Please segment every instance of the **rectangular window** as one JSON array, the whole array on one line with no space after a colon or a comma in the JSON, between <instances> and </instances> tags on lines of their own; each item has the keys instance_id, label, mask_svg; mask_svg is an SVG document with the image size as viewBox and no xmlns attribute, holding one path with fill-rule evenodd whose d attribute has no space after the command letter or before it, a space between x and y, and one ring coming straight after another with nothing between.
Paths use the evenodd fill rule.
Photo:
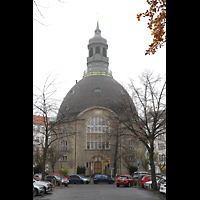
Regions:
<instances>
[{"instance_id":1,"label":"rectangular window","mask_svg":"<svg viewBox=\"0 0 200 200\"><path fill-rule=\"evenodd\" d=\"M106 142L106 149L109 149L109 142Z\"/></svg>"},{"instance_id":2,"label":"rectangular window","mask_svg":"<svg viewBox=\"0 0 200 200\"><path fill-rule=\"evenodd\" d=\"M87 133L90 133L90 127L87 127Z\"/></svg>"},{"instance_id":3,"label":"rectangular window","mask_svg":"<svg viewBox=\"0 0 200 200\"><path fill-rule=\"evenodd\" d=\"M95 133L97 133L97 127L95 127Z\"/></svg>"},{"instance_id":4,"label":"rectangular window","mask_svg":"<svg viewBox=\"0 0 200 200\"><path fill-rule=\"evenodd\" d=\"M91 149L94 149L94 142L91 142Z\"/></svg>"},{"instance_id":5,"label":"rectangular window","mask_svg":"<svg viewBox=\"0 0 200 200\"><path fill-rule=\"evenodd\" d=\"M90 149L90 142L87 142L87 149Z\"/></svg>"},{"instance_id":6,"label":"rectangular window","mask_svg":"<svg viewBox=\"0 0 200 200\"><path fill-rule=\"evenodd\" d=\"M101 125L101 119L102 118L98 117L98 124Z\"/></svg>"},{"instance_id":7,"label":"rectangular window","mask_svg":"<svg viewBox=\"0 0 200 200\"><path fill-rule=\"evenodd\" d=\"M91 133L95 132L94 131L94 127L91 127Z\"/></svg>"},{"instance_id":8,"label":"rectangular window","mask_svg":"<svg viewBox=\"0 0 200 200\"><path fill-rule=\"evenodd\" d=\"M91 125L94 125L94 118L92 118L91 121Z\"/></svg>"},{"instance_id":9,"label":"rectangular window","mask_svg":"<svg viewBox=\"0 0 200 200\"><path fill-rule=\"evenodd\" d=\"M98 142L98 147L96 148L101 149L101 142Z\"/></svg>"},{"instance_id":10,"label":"rectangular window","mask_svg":"<svg viewBox=\"0 0 200 200\"><path fill-rule=\"evenodd\" d=\"M97 149L97 142L95 142L95 149Z\"/></svg>"}]
</instances>

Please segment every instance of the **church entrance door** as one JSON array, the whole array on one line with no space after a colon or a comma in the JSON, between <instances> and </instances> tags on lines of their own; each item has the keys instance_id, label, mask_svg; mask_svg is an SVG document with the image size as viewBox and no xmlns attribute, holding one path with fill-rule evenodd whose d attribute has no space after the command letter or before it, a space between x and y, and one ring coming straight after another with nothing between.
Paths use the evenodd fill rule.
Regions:
<instances>
[{"instance_id":1,"label":"church entrance door","mask_svg":"<svg viewBox=\"0 0 200 200\"><path fill-rule=\"evenodd\" d=\"M102 170L102 163L100 161L96 161L95 163L94 161L94 173L97 174L101 174Z\"/></svg>"}]
</instances>

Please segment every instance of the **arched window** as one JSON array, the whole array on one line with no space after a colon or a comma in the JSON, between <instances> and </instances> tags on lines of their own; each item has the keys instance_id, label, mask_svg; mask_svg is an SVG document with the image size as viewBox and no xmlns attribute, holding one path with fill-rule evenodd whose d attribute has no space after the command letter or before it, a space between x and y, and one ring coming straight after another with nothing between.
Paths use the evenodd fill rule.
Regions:
<instances>
[{"instance_id":1,"label":"arched window","mask_svg":"<svg viewBox=\"0 0 200 200\"><path fill-rule=\"evenodd\" d=\"M107 57L107 52L105 48L103 48L103 56L106 57Z\"/></svg>"},{"instance_id":2,"label":"arched window","mask_svg":"<svg viewBox=\"0 0 200 200\"><path fill-rule=\"evenodd\" d=\"M88 121L87 128L87 133L108 133L109 131L108 119L107 121L105 118L98 117L94 117L92 118Z\"/></svg>"},{"instance_id":3,"label":"arched window","mask_svg":"<svg viewBox=\"0 0 200 200\"><path fill-rule=\"evenodd\" d=\"M89 53L89 57L92 57L93 55L93 48L90 48Z\"/></svg>"},{"instance_id":4,"label":"arched window","mask_svg":"<svg viewBox=\"0 0 200 200\"><path fill-rule=\"evenodd\" d=\"M98 45L95 50L96 53L100 53L100 47Z\"/></svg>"}]
</instances>

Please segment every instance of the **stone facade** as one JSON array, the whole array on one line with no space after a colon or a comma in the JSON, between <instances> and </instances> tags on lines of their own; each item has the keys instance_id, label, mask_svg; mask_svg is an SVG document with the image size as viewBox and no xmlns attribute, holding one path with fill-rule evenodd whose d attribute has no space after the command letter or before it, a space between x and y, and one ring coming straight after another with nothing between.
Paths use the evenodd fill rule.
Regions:
<instances>
[{"instance_id":1,"label":"stone facade","mask_svg":"<svg viewBox=\"0 0 200 200\"><path fill-rule=\"evenodd\" d=\"M115 114L113 111L102 107L98 107L94 108L90 108L79 114L77 118L71 121L67 121L60 125L58 129L58 134L66 134L66 137L58 140L55 144L63 153L60 159L55 166L55 172L59 171L62 161L62 167L66 168L69 174L77 174L77 166L86 168L85 176L92 176L98 173L104 174L111 175L110 167L114 167L114 163L116 158L116 174L130 173L128 171L127 165L130 164L137 167L137 161L140 155L144 153L144 146L138 140L134 139L134 152L133 149L133 145L131 142L133 139L129 135L124 133L124 129L120 130L120 125L114 120ZM66 144L66 148L63 149L63 143ZM130 155L128 158L125 156ZM125 165L126 162L130 162L128 163Z\"/></svg>"}]
</instances>

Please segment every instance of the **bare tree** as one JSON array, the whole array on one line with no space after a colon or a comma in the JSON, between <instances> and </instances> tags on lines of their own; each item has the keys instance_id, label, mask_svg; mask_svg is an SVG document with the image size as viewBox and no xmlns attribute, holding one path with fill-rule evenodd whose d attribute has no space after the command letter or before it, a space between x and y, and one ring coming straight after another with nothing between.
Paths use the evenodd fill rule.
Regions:
<instances>
[{"instance_id":1,"label":"bare tree","mask_svg":"<svg viewBox=\"0 0 200 200\"><path fill-rule=\"evenodd\" d=\"M60 134L59 125L61 123L65 120L66 121L67 119L62 118L58 120L56 118L52 121L49 120L51 116L56 116L59 108L59 101L58 101L52 96L56 93L57 89L57 85L55 82L56 78L51 81L50 80L50 74L45 81L43 88L41 90L38 86L33 86L38 89L39 93L40 94L33 94L33 109L34 113L42 117L44 127L43 131L39 132L45 137L43 137L44 139L39 142L42 147L43 152L42 169L42 180L44 180L45 172L45 166L47 158L47 151L51 144L57 140L62 138L65 137L70 134L67 130L65 135L64 134Z\"/></svg>"},{"instance_id":2,"label":"bare tree","mask_svg":"<svg viewBox=\"0 0 200 200\"><path fill-rule=\"evenodd\" d=\"M33 19L37 22L45 26L49 26L48 25L42 22L45 18L45 17L42 10L40 9L42 8L46 8L44 9L50 8L50 4L52 0L40 2L37 0L33 0ZM70 3L66 1L57 0L57 2L62 3Z\"/></svg>"},{"instance_id":3,"label":"bare tree","mask_svg":"<svg viewBox=\"0 0 200 200\"><path fill-rule=\"evenodd\" d=\"M54 167L56 163L60 158L63 154L62 153L59 149L54 146L51 146L48 150L47 154L48 154L47 158L48 157L47 159L50 163L54 174Z\"/></svg>"},{"instance_id":4,"label":"bare tree","mask_svg":"<svg viewBox=\"0 0 200 200\"><path fill-rule=\"evenodd\" d=\"M165 124L166 120L165 110L166 112L165 95L166 81L159 76L154 77L152 72L144 71L140 77L140 81L141 87L137 89L132 79L131 81L130 88L132 92L132 98L135 105L137 109L137 113L133 108L130 100L130 105L127 105L128 100L122 99L121 104L116 104L123 114L117 118L119 122L123 124L125 128L131 131L130 135L135 138L138 138L145 146L149 154L149 159L151 168L152 182L152 188L155 189L157 188L155 172L154 153L154 140L160 135L166 133L166 128ZM163 82L160 88L159 87L162 80Z\"/></svg>"}]
</instances>

